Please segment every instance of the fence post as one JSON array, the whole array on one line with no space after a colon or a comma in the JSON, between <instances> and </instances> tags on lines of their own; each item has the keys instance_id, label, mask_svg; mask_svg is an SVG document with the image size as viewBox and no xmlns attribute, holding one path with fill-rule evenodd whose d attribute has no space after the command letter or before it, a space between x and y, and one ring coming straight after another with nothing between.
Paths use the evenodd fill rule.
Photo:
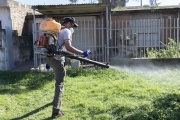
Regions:
<instances>
[{"instance_id":1,"label":"fence post","mask_svg":"<svg viewBox=\"0 0 180 120\"><path fill-rule=\"evenodd\" d=\"M133 57L136 58L137 58L138 54L137 42L137 38L136 33L133 34L134 46L134 50Z\"/></svg>"},{"instance_id":2,"label":"fence post","mask_svg":"<svg viewBox=\"0 0 180 120\"><path fill-rule=\"evenodd\" d=\"M179 56L179 27L180 29L179 22L179 16L177 19L177 59Z\"/></svg>"},{"instance_id":3,"label":"fence post","mask_svg":"<svg viewBox=\"0 0 180 120\"><path fill-rule=\"evenodd\" d=\"M109 25L109 21L110 23L109 18L109 7L111 6L106 6L106 33L107 37L106 39L107 41L106 42L107 46L106 44L107 48L107 56L106 60L108 60L105 62L109 62L109 39L110 41L109 36L109 30L110 32Z\"/></svg>"},{"instance_id":4,"label":"fence post","mask_svg":"<svg viewBox=\"0 0 180 120\"><path fill-rule=\"evenodd\" d=\"M34 67L36 70L37 66L37 54L35 54L36 48L34 44L34 42L35 42L37 37L36 34L36 22L35 13L35 9L33 9L33 45L34 59Z\"/></svg>"}]
</instances>

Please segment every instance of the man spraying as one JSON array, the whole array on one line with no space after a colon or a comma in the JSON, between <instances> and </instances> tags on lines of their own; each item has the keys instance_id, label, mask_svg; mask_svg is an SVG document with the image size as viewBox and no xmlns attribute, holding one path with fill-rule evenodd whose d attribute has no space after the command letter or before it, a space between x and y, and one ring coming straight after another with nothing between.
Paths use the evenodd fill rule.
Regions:
<instances>
[{"instance_id":1,"label":"man spraying","mask_svg":"<svg viewBox=\"0 0 180 120\"><path fill-rule=\"evenodd\" d=\"M65 79L66 71L64 67L65 57L61 55L56 55L52 57L47 57L47 64L51 66L55 73L55 79L56 81L55 86L55 90L53 104L52 114L52 118L56 118L64 115L64 113L61 109L62 101L62 96L64 88L64 83ZM78 25L75 21L75 18L73 17L66 17L63 19L62 26L60 33L58 35L58 44L59 50L66 50L75 54L82 55L86 57L92 52L89 50L83 51L76 48L72 46L71 41L72 43L72 32L70 29L74 27L78 27Z\"/></svg>"}]
</instances>

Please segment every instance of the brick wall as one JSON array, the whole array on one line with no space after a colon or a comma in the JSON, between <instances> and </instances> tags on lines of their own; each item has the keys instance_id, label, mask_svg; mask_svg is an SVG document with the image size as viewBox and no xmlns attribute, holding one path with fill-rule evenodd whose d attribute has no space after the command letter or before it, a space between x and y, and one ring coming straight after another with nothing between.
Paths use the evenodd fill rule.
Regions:
<instances>
[{"instance_id":1,"label":"brick wall","mask_svg":"<svg viewBox=\"0 0 180 120\"><path fill-rule=\"evenodd\" d=\"M26 34L22 31L28 29L27 27L26 29L26 27L28 23L29 22L25 21L25 18L27 14L27 12L31 11L31 6L22 4L13 0L7 0L8 5L10 8L12 23L12 28L13 30L17 30L18 34L18 36L22 36L23 35L22 33Z\"/></svg>"}]
</instances>

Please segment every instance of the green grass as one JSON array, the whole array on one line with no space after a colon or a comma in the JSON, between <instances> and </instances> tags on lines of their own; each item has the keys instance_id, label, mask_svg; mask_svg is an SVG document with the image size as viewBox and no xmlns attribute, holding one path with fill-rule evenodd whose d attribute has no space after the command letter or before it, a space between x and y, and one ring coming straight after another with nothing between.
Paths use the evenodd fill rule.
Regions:
<instances>
[{"instance_id":1,"label":"green grass","mask_svg":"<svg viewBox=\"0 0 180 120\"><path fill-rule=\"evenodd\" d=\"M67 70L67 73L63 98L63 104L62 108L66 115L58 119L65 120L180 120L180 78L179 80L180 70L176 69L169 70L165 69L160 71L136 73L110 69L105 70L85 69L81 69L77 70ZM39 120L47 120L51 119L52 105L52 101L54 93L54 73L52 72L43 73L33 72L0 72L0 120Z\"/></svg>"}]
</instances>

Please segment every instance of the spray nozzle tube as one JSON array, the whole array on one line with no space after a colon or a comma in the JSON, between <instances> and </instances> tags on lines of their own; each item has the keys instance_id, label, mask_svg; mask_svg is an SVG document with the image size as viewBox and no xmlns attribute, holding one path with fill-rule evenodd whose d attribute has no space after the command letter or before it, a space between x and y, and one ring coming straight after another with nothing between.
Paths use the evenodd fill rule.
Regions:
<instances>
[{"instance_id":1,"label":"spray nozzle tube","mask_svg":"<svg viewBox=\"0 0 180 120\"><path fill-rule=\"evenodd\" d=\"M39 51L34 52L37 54L39 54L52 57L54 54L62 55L69 58L74 59L75 59L85 62L93 64L101 67L108 68L109 68L109 63L104 63L96 61L86 58L76 55L70 52L61 50L62 51L56 51L53 49L54 50L49 50L51 51L47 53L43 53Z\"/></svg>"}]
</instances>

